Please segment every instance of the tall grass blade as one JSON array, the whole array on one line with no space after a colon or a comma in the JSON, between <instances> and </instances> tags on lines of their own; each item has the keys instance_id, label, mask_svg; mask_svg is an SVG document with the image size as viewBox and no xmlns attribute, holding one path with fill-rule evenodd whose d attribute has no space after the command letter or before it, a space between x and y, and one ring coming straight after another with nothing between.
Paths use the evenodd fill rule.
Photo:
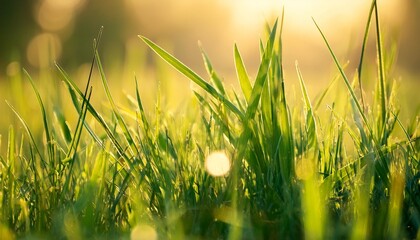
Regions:
<instances>
[{"instance_id":1,"label":"tall grass blade","mask_svg":"<svg viewBox=\"0 0 420 240\"><path fill-rule=\"evenodd\" d=\"M196 73L177 59L173 56L157 45L147 38L142 36L138 37L145 42L150 48L164 60L181 73L194 82L208 93L223 103L229 109L234 113L240 117L238 118L243 118L243 115L236 106L232 103L216 90L216 89L203 79Z\"/></svg>"},{"instance_id":2,"label":"tall grass blade","mask_svg":"<svg viewBox=\"0 0 420 240\"><path fill-rule=\"evenodd\" d=\"M79 113L79 116L83 115L83 112L78 102L77 95L76 97L75 91L81 96L83 97L82 106L84 102L90 111L91 106L88 100L87 102L85 98L88 94L89 89L91 80L92 79L93 69L95 62L96 55L95 54L98 50L104 27L102 25L95 40L94 38L93 45L94 53L92 58L87 81L84 93L84 95L77 86L60 66L56 62L55 65L62 77L67 86L72 99L74 105L76 109ZM85 127L89 133L96 141L104 149L103 143L97 135L93 131L86 122L82 121ZM94 115L96 114L90 112ZM79 121L77 124L79 125ZM96 117L99 118L99 116ZM80 116L79 119L80 121Z\"/></svg>"},{"instance_id":3,"label":"tall grass blade","mask_svg":"<svg viewBox=\"0 0 420 240\"><path fill-rule=\"evenodd\" d=\"M124 136L126 140L129 145L133 155L139 155L139 151L127 126L121 114L116 106L109 89L106 78L98 52L95 53L97 66L99 71L104 89L105 89L106 95L116 118L119 126L123 132Z\"/></svg>"},{"instance_id":4,"label":"tall grass blade","mask_svg":"<svg viewBox=\"0 0 420 240\"><path fill-rule=\"evenodd\" d=\"M61 108L60 108L56 106L53 111L58 121L60 128L62 136L67 144L69 144L72 140L71 131L65 118L62 112Z\"/></svg>"},{"instance_id":5,"label":"tall grass blade","mask_svg":"<svg viewBox=\"0 0 420 240\"><path fill-rule=\"evenodd\" d=\"M63 161L63 163L70 162L70 166L68 172L67 171L67 176L64 181L63 188L61 192L62 201L65 194L68 192L69 188L73 175L73 167L78 153L77 150L81 138L83 127L83 123L85 120L87 112L87 102L89 102L92 94L92 89L91 87L87 97L85 101L83 101L81 110L75 131L68 153L67 152L66 157Z\"/></svg>"},{"instance_id":6,"label":"tall grass blade","mask_svg":"<svg viewBox=\"0 0 420 240\"><path fill-rule=\"evenodd\" d=\"M403 131L406 138L407 138L407 142L411 149L414 153L412 157L414 157L417 162L418 160L416 156L417 156L417 152L418 150L413 146L413 142L414 140L412 135L411 137L407 130L403 125L400 120L398 116L397 118L397 115L392 112L391 112L396 120L398 124Z\"/></svg>"},{"instance_id":7,"label":"tall grass blade","mask_svg":"<svg viewBox=\"0 0 420 240\"><path fill-rule=\"evenodd\" d=\"M194 91L194 93L196 97L199 101L202 106L207 108L211 115L213 119L214 119L218 126L220 126L224 135L226 136L230 143L234 144L235 139L236 138L232 137L232 132L229 130L233 128L233 126L230 126L225 115L220 110L220 109L212 107L212 106L203 96L198 93Z\"/></svg>"},{"instance_id":8,"label":"tall grass blade","mask_svg":"<svg viewBox=\"0 0 420 240\"><path fill-rule=\"evenodd\" d=\"M374 9L376 4L376 0L373 0L369 11L367 24L366 24L364 36L362 45L360 58L358 67L357 72L358 70L358 76L359 86L360 90L361 98L363 109L365 109L365 105L363 93L362 80L362 71L365 49L367 45L368 35L373 12Z\"/></svg>"},{"instance_id":9,"label":"tall grass blade","mask_svg":"<svg viewBox=\"0 0 420 240\"><path fill-rule=\"evenodd\" d=\"M105 131L107 135L115 147L118 152L119 155L123 157L128 159L125 153L124 149L118 141L115 136L112 129L111 129L103 118L96 110L91 104L88 100L87 102L85 96L82 92L78 87L74 81L69 78L58 64L56 64L61 74L62 78L69 88L69 92L72 94L73 91L75 93L79 96L75 98L73 98L73 103L77 109L79 104L77 102L77 98L80 97L80 98L85 99L81 101L86 101L87 106L89 112L97 121L100 125ZM103 147L104 146L102 141L101 141L99 137L95 137L95 138L99 144ZM84 122L85 128L89 129L86 122ZM92 136L96 136L95 135L92 130L91 132L90 130ZM81 108L79 111L80 112Z\"/></svg>"},{"instance_id":10,"label":"tall grass blade","mask_svg":"<svg viewBox=\"0 0 420 240\"><path fill-rule=\"evenodd\" d=\"M63 81L66 85L70 95L73 104L77 112L81 113L81 107L79 101L79 97L77 96L84 96L88 93L83 94L77 86L62 68L62 67L57 64L56 63L56 68L57 68L61 76ZM96 143L104 149L105 147L103 141L97 136L89 125L85 122L83 122L84 125L86 129L91 136L96 142ZM88 103L88 108L91 111L92 106ZM94 116L95 112L91 114ZM100 116L95 116L98 117Z\"/></svg>"},{"instance_id":11,"label":"tall grass blade","mask_svg":"<svg viewBox=\"0 0 420 240\"><path fill-rule=\"evenodd\" d=\"M347 77L342 67L334 53L330 45L322 31L314 19L313 20L313 21L321 35L338 69L339 70L348 90L349 90L351 96L356 106L359 113L363 120L363 121L368 128L371 133L373 133L362 108L351 86L350 82Z\"/></svg>"},{"instance_id":12,"label":"tall grass blade","mask_svg":"<svg viewBox=\"0 0 420 240\"><path fill-rule=\"evenodd\" d=\"M234 46L234 57L237 75L241 88L247 102L249 103L252 91L252 87L244 64L238 48L236 44Z\"/></svg>"},{"instance_id":13,"label":"tall grass blade","mask_svg":"<svg viewBox=\"0 0 420 240\"><path fill-rule=\"evenodd\" d=\"M86 117L88 107L87 107L90 102L90 98L92 93L92 87L90 87L95 59L95 54L92 60L86 85L84 94L82 95L83 97L81 109L76 109L79 110L79 116L76 127L72 142L71 143L69 149L63 162L66 162L71 160L71 164L70 169L68 175L71 176L72 169L76 155L78 146L81 136L83 128L83 123ZM97 39L93 41L94 55L98 49L103 30L103 27L101 27L98 34ZM74 91L70 91L73 101L77 103L77 101L74 96ZM68 176L65 186L67 187L69 178ZM67 80L66 76L64 76ZM61 70L61 68L58 69Z\"/></svg>"},{"instance_id":14,"label":"tall grass blade","mask_svg":"<svg viewBox=\"0 0 420 240\"><path fill-rule=\"evenodd\" d=\"M55 159L54 154L53 140L52 139L46 111L42 100L38 90L37 89L34 82L28 72L24 69L24 73L27 77L28 78L35 93L39 104L41 109L43 124L47 143L48 155L50 163L52 166L56 165L54 163Z\"/></svg>"},{"instance_id":15,"label":"tall grass blade","mask_svg":"<svg viewBox=\"0 0 420 240\"><path fill-rule=\"evenodd\" d=\"M36 152L40 158L42 163L44 164L46 163L38 147L34 137L27 123L20 115L14 107L7 101L6 102L7 106L8 105L18 118L19 120L22 124L31 141L32 144ZM43 166L46 167L46 165Z\"/></svg>"},{"instance_id":16,"label":"tall grass blade","mask_svg":"<svg viewBox=\"0 0 420 240\"><path fill-rule=\"evenodd\" d=\"M144 124L146 129L144 130L148 130L150 129L150 125L148 121L147 120L143 106L140 95L139 90L137 78L135 76L136 93L136 98L140 114L141 114L141 118L143 123Z\"/></svg>"},{"instance_id":17,"label":"tall grass blade","mask_svg":"<svg viewBox=\"0 0 420 240\"><path fill-rule=\"evenodd\" d=\"M276 20L273 27L266 45L262 60L259 67L257 75L251 94L249 101L249 105L246 112L246 121L247 121L253 118L257 109L258 105L265 82L266 81L273 52L278 20Z\"/></svg>"},{"instance_id":18,"label":"tall grass blade","mask_svg":"<svg viewBox=\"0 0 420 240\"><path fill-rule=\"evenodd\" d=\"M378 68L379 78L380 103L380 108L381 120L379 126L378 126L380 130L378 133L381 137L384 131L385 131L387 115L388 115L387 110L387 104L386 85L385 83L386 79L384 67L384 62L382 44L382 39L380 29L380 25L379 18L377 1L375 0L374 0L375 10L376 33L377 43ZM382 138L381 141L382 143Z\"/></svg>"},{"instance_id":19,"label":"tall grass blade","mask_svg":"<svg viewBox=\"0 0 420 240\"><path fill-rule=\"evenodd\" d=\"M200 48L205 67L210 78L215 85L216 87L223 96L226 96L226 94L222 81L215 71L208 56L200 44Z\"/></svg>"},{"instance_id":20,"label":"tall grass blade","mask_svg":"<svg viewBox=\"0 0 420 240\"><path fill-rule=\"evenodd\" d=\"M83 126L84 125L82 125L85 120L87 112L87 102L89 102L92 94L92 89L91 87L88 93L88 95L82 103L82 105L78 120L76 126L74 134L71 141L69 149L63 162L72 161L72 163L74 162L77 151L78 145L81 137Z\"/></svg>"},{"instance_id":21,"label":"tall grass blade","mask_svg":"<svg viewBox=\"0 0 420 240\"><path fill-rule=\"evenodd\" d=\"M6 172L8 177L7 186L8 191L5 191L6 195L7 196L1 196L6 199L5 203L7 200L9 206L3 206L8 209L7 216L7 220L12 227L15 223L15 218L14 220L15 212L15 203L14 205L15 199L15 182L16 174L15 167L16 159L16 147L14 130L12 126L10 126L9 129L8 138L7 161L7 172Z\"/></svg>"},{"instance_id":22,"label":"tall grass blade","mask_svg":"<svg viewBox=\"0 0 420 240\"><path fill-rule=\"evenodd\" d=\"M307 110L306 123L306 131L308 135L309 143L310 147L315 147L317 144L317 132L314 115L313 116L313 111L312 107L307 91L302 75L298 66L298 65L297 61L295 65L301 89L304 99L305 105Z\"/></svg>"},{"instance_id":23,"label":"tall grass blade","mask_svg":"<svg viewBox=\"0 0 420 240\"><path fill-rule=\"evenodd\" d=\"M276 21L272 30L270 37L267 41L267 46L264 53L262 62L260 64L256 80L254 84L250 98L250 103L246 110L246 116L244 120L244 129L241 135L238 139L236 144L236 149L238 149L238 153L236 157L238 163L242 160L245 154L246 150L246 146L248 145L248 141L252 133L252 130L250 126L250 121L253 119L256 112L265 81L266 81L270 63L273 51L273 47L275 39L277 26L277 21ZM240 166L235 166L234 170L239 167Z\"/></svg>"},{"instance_id":24,"label":"tall grass blade","mask_svg":"<svg viewBox=\"0 0 420 240\"><path fill-rule=\"evenodd\" d=\"M68 192L70 184L73 179L73 168L77 154L77 150L81 137L83 128L83 124L85 121L88 109L88 105L90 102L90 98L92 94L92 88L90 85L93 70L93 66L95 59L93 59L91 65L89 73L88 82L87 80L85 91L83 96L82 105L79 112L79 117L77 122L75 131L71 141L70 146L65 158L62 162L65 163L70 162L70 166L68 171L67 176L64 181L63 188L61 192L61 201L64 201L64 195ZM77 99L74 96L74 91L71 91L73 101L77 103ZM102 32L102 28L100 29L98 41L99 40ZM94 45L95 51L99 45ZM97 43L95 40L93 44Z\"/></svg>"},{"instance_id":25,"label":"tall grass blade","mask_svg":"<svg viewBox=\"0 0 420 240\"><path fill-rule=\"evenodd\" d=\"M369 138L373 138L372 139L375 143L376 141L373 136L374 136L373 133L372 128L369 123L359 102L348 79L343 69L333 51L325 36L318 25L313 18L313 21L321 35L333 59L344 81L347 88L350 93L352 99L352 103L355 105L358 112L369 132ZM379 147L375 145L376 149Z\"/></svg>"},{"instance_id":26,"label":"tall grass blade","mask_svg":"<svg viewBox=\"0 0 420 240\"><path fill-rule=\"evenodd\" d=\"M313 107L315 111L317 111L321 105L321 104L329 92L331 91L332 87L335 83L340 77L341 75L339 74L335 76L329 84L322 92L319 96L316 97L315 104L314 104L315 106Z\"/></svg>"},{"instance_id":27,"label":"tall grass blade","mask_svg":"<svg viewBox=\"0 0 420 240\"><path fill-rule=\"evenodd\" d=\"M275 76L275 80L280 83L279 90L279 100L280 102L278 108L278 123L280 128L281 138L281 142L279 145L279 152L280 170L282 173L282 177L285 183L290 187L291 185L292 179L295 175L295 152L294 154L295 147L291 117L286 100L285 85L284 79L284 75L282 63L283 59L282 54L283 54L282 43L282 37L280 36L278 43L278 54L273 62L275 63L276 69ZM280 31L282 32L283 25L284 21L284 8L282 17Z\"/></svg>"}]
</instances>

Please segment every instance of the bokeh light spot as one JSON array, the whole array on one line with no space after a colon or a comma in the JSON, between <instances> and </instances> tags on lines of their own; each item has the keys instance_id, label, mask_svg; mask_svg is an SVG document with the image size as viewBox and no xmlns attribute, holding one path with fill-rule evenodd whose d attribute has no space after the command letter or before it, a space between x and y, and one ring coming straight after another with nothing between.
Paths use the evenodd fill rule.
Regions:
<instances>
[{"instance_id":1,"label":"bokeh light spot","mask_svg":"<svg viewBox=\"0 0 420 240\"><path fill-rule=\"evenodd\" d=\"M12 61L14 62L9 63L6 68L6 73L9 77L13 76L18 75L21 69L20 63L16 61Z\"/></svg>"},{"instance_id":2,"label":"bokeh light spot","mask_svg":"<svg viewBox=\"0 0 420 240\"><path fill-rule=\"evenodd\" d=\"M48 33L43 33L36 36L32 39L28 45L27 50L27 57L28 61L32 66L39 67L47 67L52 61L57 59L61 56L62 46L60 38L57 35Z\"/></svg>"},{"instance_id":3,"label":"bokeh light spot","mask_svg":"<svg viewBox=\"0 0 420 240\"><path fill-rule=\"evenodd\" d=\"M231 163L229 159L226 154L222 151L215 151L208 155L205 161L205 168L208 173L216 177L227 175L230 170L231 166Z\"/></svg>"},{"instance_id":4,"label":"bokeh light spot","mask_svg":"<svg viewBox=\"0 0 420 240\"><path fill-rule=\"evenodd\" d=\"M37 20L39 24L44 30L53 31L57 31L66 27L70 23L73 18L73 12L71 8L63 8L63 7L51 4L49 1L44 1L41 5L38 11Z\"/></svg>"},{"instance_id":5,"label":"bokeh light spot","mask_svg":"<svg viewBox=\"0 0 420 240\"><path fill-rule=\"evenodd\" d=\"M155 229L152 227L146 224L138 224L137 226L132 229L130 236L130 240L154 240L158 239L157 233Z\"/></svg>"}]
</instances>

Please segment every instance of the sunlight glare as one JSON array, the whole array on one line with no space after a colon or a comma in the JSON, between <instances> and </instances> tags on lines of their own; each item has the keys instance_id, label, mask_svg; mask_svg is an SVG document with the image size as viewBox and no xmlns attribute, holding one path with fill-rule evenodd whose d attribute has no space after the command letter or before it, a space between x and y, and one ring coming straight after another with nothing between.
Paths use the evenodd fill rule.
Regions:
<instances>
[{"instance_id":1,"label":"sunlight glare","mask_svg":"<svg viewBox=\"0 0 420 240\"><path fill-rule=\"evenodd\" d=\"M233 0L231 1L222 1L221 3L228 5L232 11L233 20L239 28L244 29L257 31L265 22L269 22L275 17L280 17L284 8L285 14L285 20L287 23L287 30L299 32L305 35L309 34L318 36L318 32L315 29L312 21L312 17L318 22L322 23L325 29L341 30L364 22L367 13L365 9L371 5L370 1L360 0L324 1L302 0L286 0L282 1L270 0ZM384 9L392 12L400 11L401 5L397 0L388 0L380 3L380 7Z\"/></svg>"}]
</instances>

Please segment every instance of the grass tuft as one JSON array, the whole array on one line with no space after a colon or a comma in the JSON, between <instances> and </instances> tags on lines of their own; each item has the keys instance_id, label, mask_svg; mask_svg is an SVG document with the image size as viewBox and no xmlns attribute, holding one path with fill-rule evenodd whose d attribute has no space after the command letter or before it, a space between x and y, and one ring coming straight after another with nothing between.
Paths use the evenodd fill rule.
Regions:
<instances>
[{"instance_id":1,"label":"grass tuft","mask_svg":"<svg viewBox=\"0 0 420 240\"><path fill-rule=\"evenodd\" d=\"M138 36L157 55L199 87L188 102L176 109L167 109L163 100L169 89L159 90L154 111L147 112L140 93L144 85L134 76L135 91L125 95L131 104L125 108L122 101L112 96L105 69L100 58L99 44L102 28L94 42L90 71L83 91L57 62L56 69L76 113L74 121L70 120L67 105L58 100L50 110L48 95L41 95L36 82L27 71L23 71L33 90L38 103L40 116L34 116L29 123L37 122L39 127L34 129L17 109L7 102L24 130L10 125L6 142L8 152L0 154L0 236L6 239L24 238L119 239L280 239L384 239L415 239L420 235L419 135L418 107L415 119L402 119L396 100L396 87L389 82L392 59L395 51L383 44L377 1L372 1L366 24L359 64L354 80L344 72L346 65L341 64L319 25L313 20L339 72L318 98L311 99L302 73L296 61L296 70L303 101L290 102L283 67L283 49L282 34L284 14L271 25L266 25L266 37L259 41L260 59L257 76L253 79L249 76L237 45L232 49L239 89L228 90L200 44L200 49L208 76L203 78L171 54L144 36ZM373 99L364 97L362 85L362 68L376 66L378 74ZM378 64L364 62L368 35L374 15ZM99 91L92 86L94 77L99 77L108 108L104 111L92 100ZM344 92L337 86L341 77L345 87ZM318 110L327 104L328 112ZM361 95L356 95L357 86Z\"/></svg>"}]
</instances>

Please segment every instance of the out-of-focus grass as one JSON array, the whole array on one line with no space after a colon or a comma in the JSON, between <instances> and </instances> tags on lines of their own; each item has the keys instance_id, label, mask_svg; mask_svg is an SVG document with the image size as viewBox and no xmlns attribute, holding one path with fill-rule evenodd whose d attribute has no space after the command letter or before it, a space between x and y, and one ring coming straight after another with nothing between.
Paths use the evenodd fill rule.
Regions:
<instances>
[{"instance_id":1,"label":"out-of-focus grass","mask_svg":"<svg viewBox=\"0 0 420 240\"><path fill-rule=\"evenodd\" d=\"M283 238L393 238L415 238L419 236L420 217L418 112L398 108L398 94L390 72L392 53L382 41L376 1L372 1L369 18L376 25L365 28L375 33L378 58L372 62L360 57L362 71L376 70L378 75L371 75L368 82L375 82L373 87L366 86L366 75L348 74L319 25L315 24L337 69L337 76L326 89L313 99L309 96L304 72L295 64L300 90L288 91L288 84L283 68L283 17L266 29L267 37L260 42L260 64L255 78L249 75L238 46L233 51L238 88L227 87L206 53L202 51L207 77L202 77L157 44L145 37L139 38L162 59L192 82L192 92L185 78L180 86L171 79L174 75L159 59L153 71L145 67L144 53L129 55L125 63L107 67L101 60L98 48L99 37L94 41L93 60L82 72L69 74L57 63L35 74L29 74L17 65L9 71L9 85L2 89L9 105L4 111L15 115L3 121L0 160L0 233L4 236L86 239L97 238L199 238L260 239ZM228 174L212 175L208 168L214 152L219 154L224 170L230 167ZM134 74L129 71L136 64L140 64L141 72ZM408 118L401 118L401 111L410 111ZM149 79L158 79L157 83L151 83Z\"/></svg>"}]
</instances>

